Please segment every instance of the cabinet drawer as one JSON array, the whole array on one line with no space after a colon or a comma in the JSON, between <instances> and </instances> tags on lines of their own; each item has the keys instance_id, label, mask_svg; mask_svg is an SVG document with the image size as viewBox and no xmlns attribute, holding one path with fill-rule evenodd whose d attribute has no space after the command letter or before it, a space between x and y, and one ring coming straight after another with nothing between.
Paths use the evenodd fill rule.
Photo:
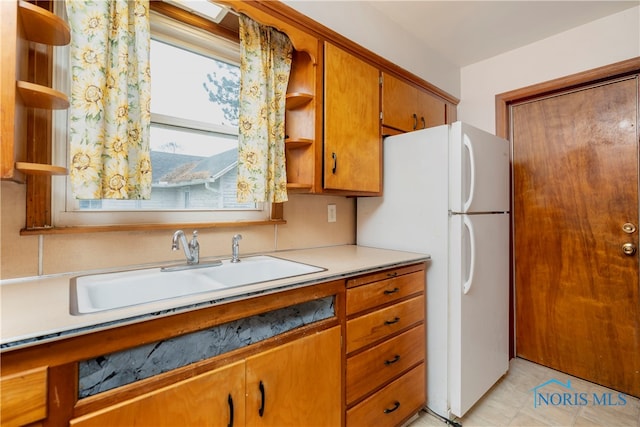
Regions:
<instances>
[{"instance_id":1,"label":"cabinet drawer","mask_svg":"<svg viewBox=\"0 0 640 427\"><path fill-rule=\"evenodd\" d=\"M424 271L396 276L384 280L353 288L348 289L346 295L346 305L347 315L349 315L376 307L376 306L395 301L413 294L424 291L425 281Z\"/></svg>"},{"instance_id":2,"label":"cabinet drawer","mask_svg":"<svg viewBox=\"0 0 640 427\"><path fill-rule=\"evenodd\" d=\"M346 423L347 427L392 426L397 426L419 410L425 404L425 365L422 363L381 390L347 411Z\"/></svg>"},{"instance_id":3,"label":"cabinet drawer","mask_svg":"<svg viewBox=\"0 0 640 427\"><path fill-rule=\"evenodd\" d=\"M1 426L13 426L29 424L47 417L47 368L43 367L3 377L0 380L1 412Z\"/></svg>"},{"instance_id":4,"label":"cabinet drawer","mask_svg":"<svg viewBox=\"0 0 640 427\"><path fill-rule=\"evenodd\" d=\"M421 361L425 361L425 328L422 324L359 354L348 359L346 365L346 387L347 405L385 383Z\"/></svg>"},{"instance_id":5,"label":"cabinet drawer","mask_svg":"<svg viewBox=\"0 0 640 427\"><path fill-rule=\"evenodd\" d=\"M347 288L355 287L391 278L402 275L421 271L424 275L425 267L425 263L419 263L403 267L387 270L380 271L356 277L347 280Z\"/></svg>"},{"instance_id":6,"label":"cabinet drawer","mask_svg":"<svg viewBox=\"0 0 640 427\"><path fill-rule=\"evenodd\" d=\"M414 298L402 302L347 321L346 327L347 349L347 353L349 353L417 323L424 320L425 314L425 300L423 294Z\"/></svg>"}]
</instances>

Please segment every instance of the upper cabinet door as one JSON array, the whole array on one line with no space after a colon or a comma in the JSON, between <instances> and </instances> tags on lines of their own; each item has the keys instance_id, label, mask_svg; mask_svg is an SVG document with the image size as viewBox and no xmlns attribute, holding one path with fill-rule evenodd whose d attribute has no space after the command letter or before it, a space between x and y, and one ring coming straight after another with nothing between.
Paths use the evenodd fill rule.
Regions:
<instances>
[{"instance_id":1,"label":"upper cabinet door","mask_svg":"<svg viewBox=\"0 0 640 427\"><path fill-rule=\"evenodd\" d=\"M447 105L445 101L425 90L413 86L391 75L383 73L382 96L382 125L391 128L404 132L412 131L440 125L447 123Z\"/></svg>"},{"instance_id":2,"label":"upper cabinet door","mask_svg":"<svg viewBox=\"0 0 640 427\"><path fill-rule=\"evenodd\" d=\"M422 90L417 90L417 114L419 123L418 126L419 129L442 125L447 123L451 123L451 121L447 122L447 106L445 102L426 91Z\"/></svg>"},{"instance_id":3,"label":"upper cabinet door","mask_svg":"<svg viewBox=\"0 0 640 427\"><path fill-rule=\"evenodd\" d=\"M324 94L324 189L346 191L353 194L364 193L379 193L381 189L381 159L379 70L349 53L329 43L325 43Z\"/></svg>"},{"instance_id":4,"label":"upper cabinet door","mask_svg":"<svg viewBox=\"0 0 640 427\"><path fill-rule=\"evenodd\" d=\"M412 131L418 129L420 125L417 113L417 89L393 76L383 73L382 94L382 125L406 132Z\"/></svg>"}]
</instances>

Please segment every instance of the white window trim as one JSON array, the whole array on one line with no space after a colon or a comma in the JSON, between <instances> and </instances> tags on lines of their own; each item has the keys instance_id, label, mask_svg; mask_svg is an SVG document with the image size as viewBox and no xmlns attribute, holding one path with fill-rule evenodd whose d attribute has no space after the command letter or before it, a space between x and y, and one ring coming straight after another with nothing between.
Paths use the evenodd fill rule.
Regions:
<instances>
[{"instance_id":1,"label":"white window trim","mask_svg":"<svg viewBox=\"0 0 640 427\"><path fill-rule=\"evenodd\" d=\"M164 224L178 223L182 224L253 221L270 220L271 203L260 203L255 210L204 210L182 211L175 210L159 211L76 211L68 202L75 203L71 197L70 180L63 176L53 176L52 181L52 222L55 227L81 226ZM180 45L185 46L201 54L238 65L239 51L238 44L193 27L186 27L178 22L152 11L151 29L154 39L169 43L175 43L180 39ZM68 111L59 110L53 112L53 164L68 165ZM69 93L70 83L69 68L68 63L66 67L56 66L53 75L53 86L64 93ZM69 46L56 47L55 56L69 59ZM204 128L227 134L237 134L227 128L204 124ZM65 2L55 2L56 13L66 19ZM204 47L213 42L219 47L215 56ZM163 115L154 116L159 121L163 121Z\"/></svg>"}]
</instances>

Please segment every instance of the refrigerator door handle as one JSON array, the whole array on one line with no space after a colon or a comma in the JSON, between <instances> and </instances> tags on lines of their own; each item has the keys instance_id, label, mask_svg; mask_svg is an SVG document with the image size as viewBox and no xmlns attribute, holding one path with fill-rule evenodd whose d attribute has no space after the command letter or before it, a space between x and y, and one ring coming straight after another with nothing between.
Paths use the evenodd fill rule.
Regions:
<instances>
[{"instance_id":1,"label":"refrigerator door handle","mask_svg":"<svg viewBox=\"0 0 640 427\"><path fill-rule=\"evenodd\" d=\"M473 201L475 190L475 158L471 142L468 137L464 134L463 141L464 147L466 147L468 151L469 155L470 175L470 185L469 194L468 198L464 204L463 208L463 212L467 212Z\"/></svg>"},{"instance_id":2,"label":"refrigerator door handle","mask_svg":"<svg viewBox=\"0 0 640 427\"><path fill-rule=\"evenodd\" d=\"M476 247L475 242L475 237L472 222L467 216L463 216L463 222L466 228L468 229L470 238L470 263L469 276L463 284L463 294L467 295L471 288L473 283L473 279L475 272Z\"/></svg>"}]
</instances>

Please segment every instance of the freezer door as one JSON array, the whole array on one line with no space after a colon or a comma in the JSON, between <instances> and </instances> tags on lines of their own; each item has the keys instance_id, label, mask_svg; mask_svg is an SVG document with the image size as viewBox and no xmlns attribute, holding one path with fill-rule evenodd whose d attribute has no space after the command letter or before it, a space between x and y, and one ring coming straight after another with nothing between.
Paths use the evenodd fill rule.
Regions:
<instances>
[{"instance_id":1,"label":"freezer door","mask_svg":"<svg viewBox=\"0 0 640 427\"><path fill-rule=\"evenodd\" d=\"M508 369L509 281L509 214L487 214L483 215L452 215L450 220L449 293L450 306L449 311L449 393L450 413L462 417Z\"/></svg>"},{"instance_id":2,"label":"freezer door","mask_svg":"<svg viewBox=\"0 0 640 427\"><path fill-rule=\"evenodd\" d=\"M452 212L463 213L496 212L504 212L509 211L509 145L508 141L464 123L455 121L450 128L449 153L449 208Z\"/></svg>"}]
</instances>

